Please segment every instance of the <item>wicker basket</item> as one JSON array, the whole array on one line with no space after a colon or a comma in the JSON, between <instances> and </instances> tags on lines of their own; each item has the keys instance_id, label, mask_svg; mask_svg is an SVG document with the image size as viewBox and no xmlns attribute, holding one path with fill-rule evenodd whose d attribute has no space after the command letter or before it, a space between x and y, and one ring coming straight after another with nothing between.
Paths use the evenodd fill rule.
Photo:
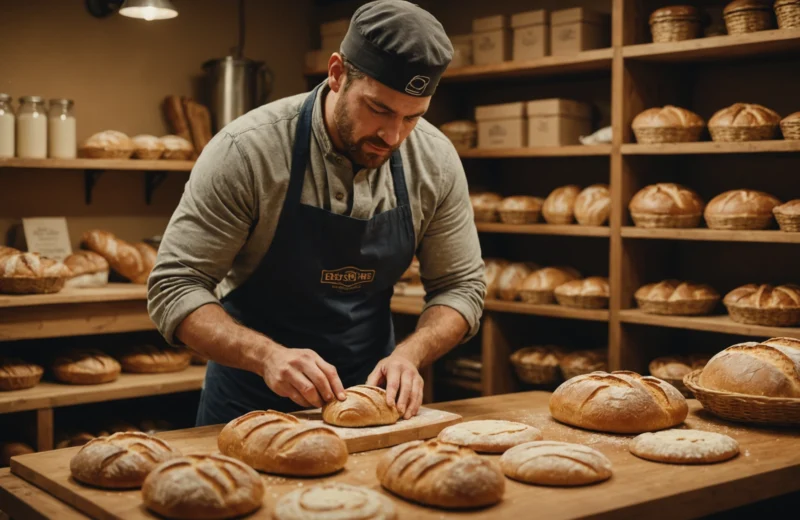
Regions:
<instances>
[{"instance_id":1,"label":"wicker basket","mask_svg":"<svg viewBox=\"0 0 800 520\"><path fill-rule=\"evenodd\" d=\"M800 140L800 117L795 117L791 119L787 118L780 122L780 126L784 139L789 140ZM798 4L798 8L800 9L800 4Z\"/></svg>"},{"instance_id":2,"label":"wicker basket","mask_svg":"<svg viewBox=\"0 0 800 520\"><path fill-rule=\"evenodd\" d=\"M800 28L800 1L790 2L782 2L778 1L774 8L778 23L778 27L781 29L795 29Z\"/></svg>"},{"instance_id":3,"label":"wicker basket","mask_svg":"<svg viewBox=\"0 0 800 520\"><path fill-rule=\"evenodd\" d=\"M574 213L568 214L551 214L545 219L548 224L559 225L569 225L573 224L574 220Z\"/></svg>"},{"instance_id":4,"label":"wicker basket","mask_svg":"<svg viewBox=\"0 0 800 520\"><path fill-rule=\"evenodd\" d=\"M33 374L22 376L17 376L0 379L0 390L5 391L10 391L30 388L36 386L40 381L43 375L43 369L40 366Z\"/></svg>"},{"instance_id":5,"label":"wicker basket","mask_svg":"<svg viewBox=\"0 0 800 520\"><path fill-rule=\"evenodd\" d=\"M555 300L553 290L535 290L525 289L519 291L519 296L522 302L532 304L552 304Z\"/></svg>"},{"instance_id":6,"label":"wicker basket","mask_svg":"<svg viewBox=\"0 0 800 520\"><path fill-rule=\"evenodd\" d=\"M773 215L750 216L707 215L705 215L706 223L710 229L723 230L761 230L769 228L772 224L773 220Z\"/></svg>"},{"instance_id":7,"label":"wicker basket","mask_svg":"<svg viewBox=\"0 0 800 520\"><path fill-rule=\"evenodd\" d=\"M566 295L554 293L556 299L561 306L588 309L600 309L608 307L610 297L601 295Z\"/></svg>"},{"instance_id":8,"label":"wicker basket","mask_svg":"<svg viewBox=\"0 0 800 520\"><path fill-rule=\"evenodd\" d=\"M779 213L775 213L775 217L779 225L781 230L787 232L800 232L800 215L786 215Z\"/></svg>"},{"instance_id":9,"label":"wicker basket","mask_svg":"<svg viewBox=\"0 0 800 520\"><path fill-rule=\"evenodd\" d=\"M0 294L40 294L57 293L63 288L66 278L62 277L46 277L42 278L24 277L11 277L9 278L0 278Z\"/></svg>"},{"instance_id":10,"label":"wicker basket","mask_svg":"<svg viewBox=\"0 0 800 520\"><path fill-rule=\"evenodd\" d=\"M695 39L699 37L701 30L701 24L699 19L693 18L666 18L652 22L650 25L654 43L674 42Z\"/></svg>"},{"instance_id":11,"label":"wicker basket","mask_svg":"<svg viewBox=\"0 0 800 520\"><path fill-rule=\"evenodd\" d=\"M133 152L133 158L143 160L157 160L161 158L165 150L138 149Z\"/></svg>"},{"instance_id":12,"label":"wicker basket","mask_svg":"<svg viewBox=\"0 0 800 520\"><path fill-rule=\"evenodd\" d=\"M106 149L87 147L80 148L80 156L85 158L108 159L129 159L133 153L133 149Z\"/></svg>"},{"instance_id":13,"label":"wicker basket","mask_svg":"<svg viewBox=\"0 0 800 520\"><path fill-rule=\"evenodd\" d=\"M697 126L693 127L645 127L633 128L637 143L644 144L681 143L688 142L696 142L700 140L704 127L702 126Z\"/></svg>"},{"instance_id":14,"label":"wicker basket","mask_svg":"<svg viewBox=\"0 0 800 520\"><path fill-rule=\"evenodd\" d=\"M561 371L559 365L549 365L526 363L521 360L522 355L526 349L522 349L513 353L510 357L511 362L519 379L526 383L538 385L545 385L554 384L560 381L561 377Z\"/></svg>"},{"instance_id":15,"label":"wicker basket","mask_svg":"<svg viewBox=\"0 0 800 520\"><path fill-rule=\"evenodd\" d=\"M699 226L702 214L692 215L664 215L644 213L632 212L631 216L634 222L635 226L645 228L695 228Z\"/></svg>"},{"instance_id":16,"label":"wicker basket","mask_svg":"<svg viewBox=\"0 0 800 520\"><path fill-rule=\"evenodd\" d=\"M490 209L474 209L474 220L477 222L496 222L500 219L497 210L494 208Z\"/></svg>"},{"instance_id":17,"label":"wicker basket","mask_svg":"<svg viewBox=\"0 0 800 520\"><path fill-rule=\"evenodd\" d=\"M166 149L160 159L169 160L190 160L193 154L193 150L172 150Z\"/></svg>"},{"instance_id":18,"label":"wicker basket","mask_svg":"<svg viewBox=\"0 0 800 520\"><path fill-rule=\"evenodd\" d=\"M800 398L783 398L756 396L713 390L700 386L699 379L702 370L695 370L684 377L683 382L691 390L694 395L709 412L721 418L737 422L782 425L800 425Z\"/></svg>"},{"instance_id":19,"label":"wicker basket","mask_svg":"<svg viewBox=\"0 0 800 520\"><path fill-rule=\"evenodd\" d=\"M499 218L503 223L510 224L530 224L538 222L540 218L541 212L540 210L498 210Z\"/></svg>"},{"instance_id":20,"label":"wicker basket","mask_svg":"<svg viewBox=\"0 0 800 520\"><path fill-rule=\"evenodd\" d=\"M666 301L649 301L637 298L638 307L644 312L649 314L683 316L697 316L710 314L716 307L720 299L718 297L713 299L703 300L679 301L668 302Z\"/></svg>"},{"instance_id":21,"label":"wicker basket","mask_svg":"<svg viewBox=\"0 0 800 520\"><path fill-rule=\"evenodd\" d=\"M724 18L727 30L730 35L756 32L766 30L773 28L773 14L771 9L767 6L760 9L756 8L740 10L726 14Z\"/></svg>"},{"instance_id":22,"label":"wicker basket","mask_svg":"<svg viewBox=\"0 0 800 520\"><path fill-rule=\"evenodd\" d=\"M732 127L728 126L722 127L713 127L709 126L709 130L712 140L716 142L738 142L768 140L776 138L778 134L779 124L773 125L765 125L749 127Z\"/></svg>"},{"instance_id":23,"label":"wicker basket","mask_svg":"<svg viewBox=\"0 0 800 520\"><path fill-rule=\"evenodd\" d=\"M732 320L739 323L780 327L790 327L800 324L800 307L796 308L774 309L762 309L746 306L741 306L726 304L727 309Z\"/></svg>"}]
</instances>

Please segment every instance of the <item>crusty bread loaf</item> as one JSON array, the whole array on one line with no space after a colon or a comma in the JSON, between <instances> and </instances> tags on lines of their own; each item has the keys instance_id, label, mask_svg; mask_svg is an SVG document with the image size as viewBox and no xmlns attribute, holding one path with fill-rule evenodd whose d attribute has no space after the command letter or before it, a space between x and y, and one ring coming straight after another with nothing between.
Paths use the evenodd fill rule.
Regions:
<instances>
[{"instance_id":1,"label":"crusty bread loaf","mask_svg":"<svg viewBox=\"0 0 800 520\"><path fill-rule=\"evenodd\" d=\"M213 138L210 113L207 107L197 102L191 98L183 96L181 99L189 128L190 129L195 152L199 155L207 144Z\"/></svg>"},{"instance_id":2,"label":"crusty bread loaf","mask_svg":"<svg viewBox=\"0 0 800 520\"><path fill-rule=\"evenodd\" d=\"M558 303L565 306L591 309L604 308L608 306L610 294L610 290L608 278L596 276L574 280L561 284L554 289L553 293Z\"/></svg>"},{"instance_id":3,"label":"crusty bread loaf","mask_svg":"<svg viewBox=\"0 0 800 520\"><path fill-rule=\"evenodd\" d=\"M125 159L129 158L132 154L134 150L134 143L127 135L122 132L111 130L106 130L92 135L81 144L78 151L80 156L88 158Z\"/></svg>"},{"instance_id":4,"label":"crusty bread loaf","mask_svg":"<svg viewBox=\"0 0 800 520\"><path fill-rule=\"evenodd\" d=\"M610 193L608 186L604 184L596 184L588 187L579 193L575 200L574 209L575 218L580 225L593 226L601 226L605 224L609 218L611 206Z\"/></svg>"},{"instance_id":5,"label":"crusty bread loaf","mask_svg":"<svg viewBox=\"0 0 800 520\"><path fill-rule=\"evenodd\" d=\"M0 257L0 293L19 294L38 294L58 292L62 289L66 280L71 274L70 270L63 263L39 255L35 253L10 253Z\"/></svg>"},{"instance_id":6,"label":"crusty bread loaf","mask_svg":"<svg viewBox=\"0 0 800 520\"><path fill-rule=\"evenodd\" d=\"M329 424L342 427L360 427L393 424L397 422L401 415L395 405L389 406L386 400L386 392L383 388L367 385L359 385L346 389L346 398L343 402L336 399L324 405L322 409L322 420Z\"/></svg>"},{"instance_id":7,"label":"crusty bread loaf","mask_svg":"<svg viewBox=\"0 0 800 520\"><path fill-rule=\"evenodd\" d=\"M189 160L192 156L194 152L194 146L190 140L177 135L166 135L159 138L164 147L164 151L161 158L167 160Z\"/></svg>"},{"instance_id":8,"label":"crusty bread loaf","mask_svg":"<svg viewBox=\"0 0 800 520\"><path fill-rule=\"evenodd\" d=\"M165 147L158 137L151 135L141 134L133 137L132 139L134 147L133 157L146 160L158 160L163 154Z\"/></svg>"},{"instance_id":9,"label":"crusty bread loaf","mask_svg":"<svg viewBox=\"0 0 800 520\"><path fill-rule=\"evenodd\" d=\"M151 272L155 265L157 257L157 250L148 244L143 242L138 242L133 244L133 246L139 253L142 259L143 271L131 279L132 283L143 284L147 284L148 279Z\"/></svg>"},{"instance_id":10,"label":"crusty bread loaf","mask_svg":"<svg viewBox=\"0 0 800 520\"><path fill-rule=\"evenodd\" d=\"M688 281L669 279L656 283L646 284L638 289L634 295L640 308L645 312L656 314L679 315L698 315L710 313L720 300L720 294L712 287L705 284L699 284Z\"/></svg>"},{"instance_id":11,"label":"crusty bread loaf","mask_svg":"<svg viewBox=\"0 0 800 520\"><path fill-rule=\"evenodd\" d=\"M114 271L135 283L145 284L155 262L155 249L143 243L131 244L106 231L98 230L87 231L83 236L82 242L87 248L97 253L106 259Z\"/></svg>"},{"instance_id":12,"label":"crusty bread loaf","mask_svg":"<svg viewBox=\"0 0 800 520\"><path fill-rule=\"evenodd\" d=\"M709 127L751 127L767 125L778 125L782 117L773 110L757 104L736 103L716 112L709 121Z\"/></svg>"},{"instance_id":13,"label":"crusty bread loaf","mask_svg":"<svg viewBox=\"0 0 800 520\"><path fill-rule=\"evenodd\" d=\"M531 484L561 486L573 486L590 484L606 480L612 476L612 466L610 460L599 451L584 445L553 441L535 441L518 445L505 452L499 461L504 474L510 478Z\"/></svg>"},{"instance_id":14,"label":"crusty bread loaf","mask_svg":"<svg viewBox=\"0 0 800 520\"><path fill-rule=\"evenodd\" d=\"M696 369L703 368L709 359L709 356L695 354L688 356L664 356L653 359L648 366L651 375L660 379L668 380L682 380L684 376Z\"/></svg>"},{"instance_id":15,"label":"crusty bread loaf","mask_svg":"<svg viewBox=\"0 0 800 520\"><path fill-rule=\"evenodd\" d=\"M183 370L190 365L191 357L191 352L184 348L160 347L150 344L138 344L125 349L118 358L123 371L134 373L158 373L175 372Z\"/></svg>"},{"instance_id":16,"label":"crusty bread loaf","mask_svg":"<svg viewBox=\"0 0 800 520\"><path fill-rule=\"evenodd\" d=\"M466 447L481 453L502 453L512 447L522 443L542 439L541 431L537 428L523 423L501 420L474 420L451 425L440 432L438 437L440 441Z\"/></svg>"},{"instance_id":17,"label":"crusty bread loaf","mask_svg":"<svg viewBox=\"0 0 800 520\"><path fill-rule=\"evenodd\" d=\"M365 487L333 482L313 486L293 491L283 496L276 505L273 514L274 520L392 520L396 518L396 509L388 497Z\"/></svg>"},{"instance_id":18,"label":"crusty bread loaf","mask_svg":"<svg viewBox=\"0 0 800 520\"><path fill-rule=\"evenodd\" d=\"M537 222L541 213L541 210L544 200L538 197L520 195L507 197L501 201L497 207L497 209L501 222L509 224L529 224Z\"/></svg>"},{"instance_id":19,"label":"crusty bread loaf","mask_svg":"<svg viewBox=\"0 0 800 520\"><path fill-rule=\"evenodd\" d=\"M238 460L218 454L211 455L190 455L169 460L160 464L149 473L142 486L142 494L144 505L151 510L164 517L178 519L225 519L241 516L252 512L261 507L265 488L260 476L251 468Z\"/></svg>"},{"instance_id":20,"label":"crusty bread loaf","mask_svg":"<svg viewBox=\"0 0 800 520\"><path fill-rule=\"evenodd\" d=\"M736 440L726 435L706 431L686 429L673 429L650 433L644 433L636 437L630 442L629 449L632 454L644 459L658 462L680 464L701 464L721 462L735 457L739 452L739 446Z\"/></svg>"},{"instance_id":21,"label":"crusty bread loaf","mask_svg":"<svg viewBox=\"0 0 800 520\"><path fill-rule=\"evenodd\" d=\"M702 370L699 380L701 386L709 389L751 395L774 397L800 398L800 340L793 338L779 338L770 339L761 343L755 342L747 342L731 346L713 356Z\"/></svg>"},{"instance_id":22,"label":"crusty bread loaf","mask_svg":"<svg viewBox=\"0 0 800 520\"><path fill-rule=\"evenodd\" d=\"M499 299L511 301L518 299L519 295L519 289L522 282L529 274L539 267L531 262L515 262L506 266L500 273L498 277L495 290L495 294Z\"/></svg>"},{"instance_id":23,"label":"crusty bread loaf","mask_svg":"<svg viewBox=\"0 0 800 520\"><path fill-rule=\"evenodd\" d=\"M552 224L572 224L574 217L575 202L580 192L580 187L576 185L566 185L558 188L552 191L545 200L542 209L542 214L546 222Z\"/></svg>"},{"instance_id":24,"label":"crusty bread loaf","mask_svg":"<svg viewBox=\"0 0 800 520\"><path fill-rule=\"evenodd\" d=\"M632 123L632 128L636 130L643 128L682 128L701 127L705 126L704 120L692 111L682 108L670 105L665 105L667 106L651 108L639 113L634 119Z\"/></svg>"},{"instance_id":25,"label":"crusty bread loaf","mask_svg":"<svg viewBox=\"0 0 800 520\"><path fill-rule=\"evenodd\" d=\"M64 264L69 268L72 274L70 278L66 280L65 287L93 287L102 286L107 285L110 266L106 260L100 255L92 251L84 250L80 250L70 255L64 260Z\"/></svg>"},{"instance_id":26,"label":"crusty bread loaf","mask_svg":"<svg viewBox=\"0 0 800 520\"><path fill-rule=\"evenodd\" d=\"M645 187L634 195L629 204L629 210L636 226L652 228L661 227L684 228L697 227L704 208L704 203L697 193L686 187L672 183L660 183Z\"/></svg>"},{"instance_id":27,"label":"crusty bread loaf","mask_svg":"<svg viewBox=\"0 0 800 520\"><path fill-rule=\"evenodd\" d=\"M617 371L612 373L596 372L572 378L560 385L552 395L549 404L551 415L560 422L586 429L616 433L639 433L664 429L672 427L683 422L689 412L685 398L671 385L659 379L627 371Z\"/></svg>"},{"instance_id":28,"label":"crusty bread loaf","mask_svg":"<svg viewBox=\"0 0 800 520\"><path fill-rule=\"evenodd\" d=\"M476 222L495 222L500 218L497 210L502 198L499 194L492 192L481 192L470 194L470 200Z\"/></svg>"},{"instance_id":29,"label":"crusty bread loaf","mask_svg":"<svg viewBox=\"0 0 800 520\"><path fill-rule=\"evenodd\" d=\"M72 384L99 384L113 381L117 379L121 370L120 364L112 357L98 350L90 349L76 349L67 352L59 353L53 362L52 369L55 378L59 381Z\"/></svg>"},{"instance_id":30,"label":"crusty bread loaf","mask_svg":"<svg viewBox=\"0 0 800 520\"><path fill-rule=\"evenodd\" d=\"M26 454L35 453L35 451L32 447L25 443L19 442L4 442L0 444L0 467L8 467L10 464L10 460L12 457Z\"/></svg>"},{"instance_id":31,"label":"crusty bread loaf","mask_svg":"<svg viewBox=\"0 0 800 520\"><path fill-rule=\"evenodd\" d=\"M140 487L149 473L159 464L167 460L180 456L179 452L164 441L143 433L131 432L120 432L107 437L98 437L86 443L70 461L70 471L73 478L83 483L103 488L117 489L136 488Z\"/></svg>"},{"instance_id":32,"label":"crusty bread loaf","mask_svg":"<svg viewBox=\"0 0 800 520\"><path fill-rule=\"evenodd\" d=\"M330 474L342 469L346 463L348 456L346 444L334 431L328 428L301 421L296 417L275 411L253 411L229 422L218 435L218 446L221 453L241 460L257 470L269 473L297 476L316 476Z\"/></svg>"},{"instance_id":33,"label":"crusty bread loaf","mask_svg":"<svg viewBox=\"0 0 800 520\"><path fill-rule=\"evenodd\" d=\"M376 473L381 485L390 491L404 498L426 505L457 509L485 506L499 502L502 498L505 488L505 481L502 473L495 463L483 458L470 449L434 440L423 441L417 440L396 446L387 452L378 462Z\"/></svg>"},{"instance_id":34,"label":"crusty bread loaf","mask_svg":"<svg viewBox=\"0 0 800 520\"><path fill-rule=\"evenodd\" d=\"M9 247L0 245L0 257L1 257L13 254L19 254L23 252L19 250L11 247Z\"/></svg>"},{"instance_id":35,"label":"crusty bread loaf","mask_svg":"<svg viewBox=\"0 0 800 520\"><path fill-rule=\"evenodd\" d=\"M800 286L789 284L774 286L767 284L747 284L731 291L724 297L723 302L733 320L742 323L757 324L773 326L790 326L800 323Z\"/></svg>"},{"instance_id":36,"label":"crusty bread loaf","mask_svg":"<svg viewBox=\"0 0 800 520\"><path fill-rule=\"evenodd\" d=\"M192 137L185 111L180 97L175 95L170 95L165 98L162 107L165 117L167 120L172 134L179 136L189 141Z\"/></svg>"},{"instance_id":37,"label":"crusty bread loaf","mask_svg":"<svg viewBox=\"0 0 800 520\"><path fill-rule=\"evenodd\" d=\"M554 290L561 285L570 281L580 278L580 273L572 267L560 266L558 267L546 267L535 271L529 274L521 283L518 290L521 301L538 304L546 304L553 303L554 299Z\"/></svg>"},{"instance_id":38,"label":"crusty bread loaf","mask_svg":"<svg viewBox=\"0 0 800 520\"><path fill-rule=\"evenodd\" d=\"M713 198L706 207L704 214L707 225L712 229L767 229L773 221L773 209L781 204L780 200L768 193L752 190L739 189L725 192Z\"/></svg>"},{"instance_id":39,"label":"crusty bread loaf","mask_svg":"<svg viewBox=\"0 0 800 520\"><path fill-rule=\"evenodd\" d=\"M36 364L28 362L18 358L8 358L4 357L0 359L0 390L6 391L30 388L37 385L40 381L44 371L42 367Z\"/></svg>"}]
</instances>

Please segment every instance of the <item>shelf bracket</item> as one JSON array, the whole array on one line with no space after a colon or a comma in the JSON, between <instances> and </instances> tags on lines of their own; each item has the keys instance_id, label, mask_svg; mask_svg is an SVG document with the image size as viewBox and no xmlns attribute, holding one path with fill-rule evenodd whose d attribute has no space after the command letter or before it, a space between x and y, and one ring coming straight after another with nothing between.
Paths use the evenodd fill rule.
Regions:
<instances>
[{"instance_id":1,"label":"shelf bracket","mask_svg":"<svg viewBox=\"0 0 800 520\"><path fill-rule=\"evenodd\" d=\"M167 173L163 171L150 171L145 173L145 196L146 204L150 205L152 201L152 197L155 190L165 180Z\"/></svg>"},{"instance_id":2,"label":"shelf bracket","mask_svg":"<svg viewBox=\"0 0 800 520\"><path fill-rule=\"evenodd\" d=\"M84 170L85 203L88 205L92 203L92 193L95 186L99 178L102 174L104 170Z\"/></svg>"}]
</instances>

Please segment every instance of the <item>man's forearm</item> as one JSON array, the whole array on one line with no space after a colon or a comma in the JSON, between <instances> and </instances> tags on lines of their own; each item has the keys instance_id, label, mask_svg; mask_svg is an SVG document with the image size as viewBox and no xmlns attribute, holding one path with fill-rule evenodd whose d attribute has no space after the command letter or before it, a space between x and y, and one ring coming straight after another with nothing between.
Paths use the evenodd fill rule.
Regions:
<instances>
[{"instance_id":1,"label":"man's forearm","mask_svg":"<svg viewBox=\"0 0 800 520\"><path fill-rule=\"evenodd\" d=\"M265 362L276 343L264 335L238 324L223 308L216 304L209 304L200 307L186 317L176 329L176 337L189 347L204 356L224 365L253 372L263 376Z\"/></svg>"},{"instance_id":2,"label":"man's forearm","mask_svg":"<svg viewBox=\"0 0 800 520\"><path fill-rule=\"evenodd\" d=\"M407 358L419 368L423 368L430 365L460 343L469 330L469 325L462 315L452 308L445 306L432 306L421 315L415 332L395 348L395 353Z\"/></svg>"}]
</instances>

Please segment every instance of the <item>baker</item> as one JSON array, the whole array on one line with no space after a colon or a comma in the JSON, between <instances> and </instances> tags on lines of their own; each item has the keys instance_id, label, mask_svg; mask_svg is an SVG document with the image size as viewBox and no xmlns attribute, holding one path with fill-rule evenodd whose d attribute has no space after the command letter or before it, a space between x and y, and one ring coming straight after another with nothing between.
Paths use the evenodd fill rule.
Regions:
<instances>
[{"instance_id":1,"label":"baker","mask_svg":"<svg viewBox=\"0 0 800 520\"><path fill-rule=\"evenodd\" d=\"M168 343L185 345L209 359L196 425L224 423L255 409L294 411L345 397L343 388L362 383L386 386L386 399L409 419L421 406L424 383L419 371L477 332L485 294L484 268L463 168L451 141L424 119L436 87L452 56L452 46L441 24L430 13L404 0L377 0L356 10L339 52L329 57L327 78L312 91L260 106L232 122L215 136L197 160L179 204L166 229L149 283L148 312ZM396 345L390 308L393 287L417 253L427 301L414 333Z\"/></svg>"}]
</instances>

